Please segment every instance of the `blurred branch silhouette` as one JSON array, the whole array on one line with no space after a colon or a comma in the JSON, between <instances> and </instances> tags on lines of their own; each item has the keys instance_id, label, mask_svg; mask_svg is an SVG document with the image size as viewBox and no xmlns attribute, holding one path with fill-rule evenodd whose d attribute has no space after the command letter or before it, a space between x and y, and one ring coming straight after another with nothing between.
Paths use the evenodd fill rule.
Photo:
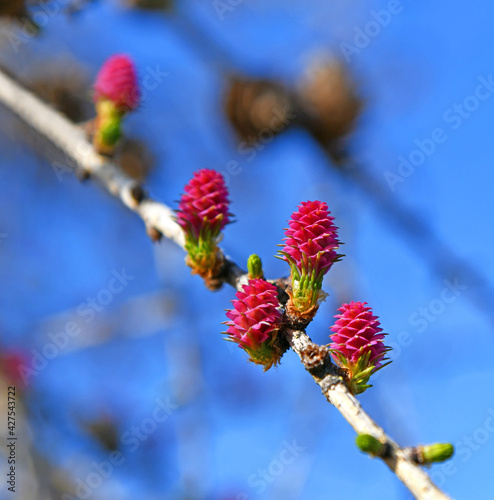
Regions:
<instances>
[{"instance_id":1,"label":"blurred branch silhouette","mask_svg":"<svg viewBox=\"0 0 494 500\"><path fill-rule=\"evenodd\" d=\"M141 184L121 171L118 166L109 159L98 155L86 137L84 131L24 89L10 77L0 72L0 102L8 109L16 114L36 131L54 144L76 164L81 179L91 177L98 181L108 193L119 200L142 219L152 239L157 240L164 236L184 248L184 237L181 227L175 222L172 209L148 197ZM426 499L448 499L446 495L434 485L427 473L416 463L406 449L400 448L370 417L362 408L345 383L340 370L332 363L328 347L315 345L303 330L293 330L285 327L283 334L293 350L300 358L305 368L320 387L326 399L338 409L343 416L359 434L370 434L387 446L387 454L381 458L396 475L417 498ZM227 257L220 275L216 277L219 283L228 283L239 291L247 281L247 274ZM283 288L284 283L282 279L278 284Z\"/></svg>"}]
</instances>

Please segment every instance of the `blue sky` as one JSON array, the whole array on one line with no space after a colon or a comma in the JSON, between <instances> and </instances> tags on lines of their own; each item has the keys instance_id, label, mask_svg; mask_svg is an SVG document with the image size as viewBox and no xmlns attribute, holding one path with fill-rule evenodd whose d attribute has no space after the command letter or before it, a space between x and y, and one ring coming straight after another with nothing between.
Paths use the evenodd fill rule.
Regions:
<instances>
[{"instance_id":1,"label":"blue sky","mask_svg":"<svg viewBox=\"0 0 494 500\"><path fill-rule=\"evenodd\" d=\"M385 186L388 172L397 173L401 157L407 158L439 128L442 139L392 191L397 200L426 221L438 238L492 283L494 276L492 211L494 88L475 101L478 86L494 72L492 60L494 6L488 3L454 1L447 4L412 2L278 2L240 2L220 19L213 2L183 1L176 14L200 30L216 49L188 39L187 30L172 16L126 9L116 2L96 2L71 20L61 14L51 18L40 38L26 43L17 57L4 45L2 58L21 71L38 62L69 57L80 62L92 79L103 61L114 52L126 52L135 59L140 76L156 66L168 74L156 89L148 92L141 109L125 122L126 134L146 141L157 160L147 182L151 194L172 207L195 169L207 167L224 170L230 160L239 161L243 170L228 183L236 222L228 227L223 243L226 252L240 264L254 251L263 258L266 275L272 278L288 273L285 264L273 258L290 214L301 200L323 199L335 216L346 256L324 280L330 296L307 331L316 342L325 343L341 296L367 301L378 315L392 345L394 362L375 377L374 388L359 397L366 410L402 445L445 441L455 443L458 451L452 462L429 469L434 478L453 498L491 498L494 402L490 388L494 378L492 314L470 301L471 294L487 295L480 284L464 279L460 268L442 276L427 263L428 243L409 239L378 210L372 200L336 173L314 141L302 129L287 130L249 161L237 152L234 135L220 110L225 75L219 68L231 67L253 75L276 77L293 86L312 54L324 50L345 58L342 43L356 45L355 37L379 16L391 20L349 58L349 67L367 104L351 143L354 156ZM134 278L32 382L34 416L38 450L82 480L109 454L86 436L78 421L108 417L116 423L119 437L151 416L160 397L177 406L135 451L121 442L125 460L98 489L98 498L140 498L257 499L356 498L381 499L409 498L409 494L383 464L360 454L354 445L354 433L336 410L328 405L294 354L288 352L279 368L263 373L221 339L223 314L234 294L229 288L210 294L183 264L183 253L170 244L151 245L139 220L90 182L82 185L68 174L60 183L47 160L35 156L28 147L1 134L0 232L8 235L1 243L0 327L3 348L39 349L77 313L77 308L107 285L114 271L125 269ZM293 460L278 471L274 465L285 449ZM272 474L264 480L260 471L271 467Z\"/></svg>"}]
</instances>

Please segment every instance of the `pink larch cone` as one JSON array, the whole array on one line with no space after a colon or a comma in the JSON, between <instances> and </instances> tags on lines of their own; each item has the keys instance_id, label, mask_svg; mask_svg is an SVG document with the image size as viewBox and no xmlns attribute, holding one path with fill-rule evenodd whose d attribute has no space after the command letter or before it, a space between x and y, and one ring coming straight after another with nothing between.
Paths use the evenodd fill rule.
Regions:
<instances>
[{"instance_id":1,"label":"pink larch cone","mask_svg":"<svg viewBox=\"0 0 494 500\"><path fill-rule=\"evenodd\" d=\"M204 278L212 278L217 275L224 262L224 258L217 245L218 238L225 225L230 222L229 204L228 193L223 176L217 170L203 169L194 173L193 177L185 187L185 192L181 198L177 212L177 222L183 229L186 241L185 248L188 253L187 264L192 268L193 272L198 274Z\"/></svg>"},{"instance_id":2,"label":"pink larch cone","mask_svg":"<svg viewBox=\"0 0 494 500\"><path fill-rule=\"evenodd\" d=\"M335 262L341 257L336 251L340 244L337 233L337 228L334 224L326 203L319 201L307 201L300 204L297 211L293 213L289 222L289 227L285 232L284 248L279 252L284 260L290 265L292 282L291 299L288 307L292 314L302 316L307 315L311 319L324 295L321 289L324 276Z\"/></svg>"},{"instance_id":3,"label":"pink larch cone","mask_svg":"<svg viewBox=\"0 0 494 500\"><path fill-rule=\"evenodd\" d=\"M121 123L124 116L138 106L140 99L140 90L132 60L127 55L114 55L104 63L97 76L94 86L94 101L96 105L97 116L93 123L94 128L93 143L96 150L101 154L112 155L118 142L122 135Z\"/></svg>"},{"instance_id":4,"label":"pink larch cone","mask_svg":"<svg viewBox=\"0 0 494 500\"><path fill-rule=\"evenodd\" d=\"M248 284L243 286L243 291L236 292L236 300L232 301L234 309L228 310L226 315L231 320L225 324L229 327L226 333L230 336L226 339L232 341L248 352L252 362L263 365L265 370L269 369L272 365L278 363L282 353L276 342L277 335L281 325L282 317L277 296L277 288L272 284L261 279L250 279Z\"/></svg>"},{"instance_id":5,"label":"pink larch cone","mask_svg":"<svg viewBox=\"0 0 494 500\"><path fill-rule=\"evenodd\" d=\"M126 112L136 109L139 104L141 95L135 69L133 62L128 56L119 54L111 57L103 64L97 76L94 86L94 101L108 100L112 102L119 111Z\"/></svg>"},{"instance_id":6,"label":"pink larch cone","mask_svg":"<svg viewBox=\"0 0 494 500\"><path fill-rule=\"evenodd\" d=\"M348 370L348 375L351 386L356 394L360 393L370 387L367 383L371 375L384 366L385 356L389 349L384 343L385 334L381 333L380 323L377 317L373 315L371 308L364 302L352 302L348 304L344 304L338 309L340 314L336 315L337 320L331 328L333 333L330 337L332 341L331 348L333 357L338 364Z\"/></svg>"},{"instance_id":7,"label":"pink larch cone","mask_svg":"<svg viewBox=\"0 0 494 500\"><path fill-rule=\"evenodd\" d=\"M218 171L207 169L202 169L194 172L193 177L185 187L185 192L182 196L179 205L177 220L179 224L184 230L190 238L198 239L208 233L212 238L216 238L220 232L230 220L228 211L229 207L228 192L222 175Z\"/></svg>"}]
</instances>

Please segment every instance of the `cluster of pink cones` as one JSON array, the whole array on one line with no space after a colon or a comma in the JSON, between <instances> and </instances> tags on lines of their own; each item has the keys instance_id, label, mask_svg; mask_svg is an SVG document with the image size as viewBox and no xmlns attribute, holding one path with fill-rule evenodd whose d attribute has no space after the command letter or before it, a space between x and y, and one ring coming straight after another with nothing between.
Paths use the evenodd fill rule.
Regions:
<instances>
[{"instance_id":1,"label":"cluster of pink cones","mask_svg":"<svg viewBox=\"0 0 494 500\"><path fill-rule=\"evenodd\" d=\"M278 363L283 351L279 346L278 337L283 326L308 326L326 295L322 288L324 276L342 256L337 251L340 245L334 220L326 203L319 201L307 201L300 204L290 218L279 257L290 265L290 286L286 288L289 298L286 304L279 304L277 287L264 279L260 259L254 254L249 260L249 281L236 295L232 309L227 312L227 337L248 353L251 360L267 369ZM218 245L222 229L231 221L228 193L223 176L214 170L203 169L196 172L185 188L177 210L177 222L184 232L187 263L194 273L211 282L221 274L225 259ZM389 348L384 345L384 335L377 318L365 302L352 302L341 306L332 329L330 349L334 360L347 374L347 378L354 393L361 393L367 388L370 375L384 366L385 356ZM138 107L141 95L133 62L126 55L116 55L107 60L101 69L94 85L94 98L97 110L95 145L100 152L110 152L121 135L121 121L124 116Z\"/></svg>"}]
</instances>

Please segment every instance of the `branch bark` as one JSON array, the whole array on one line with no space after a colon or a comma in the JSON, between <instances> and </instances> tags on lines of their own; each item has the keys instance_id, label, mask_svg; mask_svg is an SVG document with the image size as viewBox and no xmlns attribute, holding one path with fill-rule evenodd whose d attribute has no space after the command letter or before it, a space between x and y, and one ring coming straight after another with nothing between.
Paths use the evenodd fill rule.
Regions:
<instances>
[{"instance_id":1,"label":"branch bark","mask_svg":"<svg viewBox=\"0 0 494 500\"><path fill-rule=\"evenodd\" d=\"M371 417L365 412L356 398L352 395L339 373L338 368L331 362L329 350L312 342L304 331L286 330L285 335L292 349L301 359L304 365L321 389L328 402L335 406L342 415L358 434L370 434L384 444L388 445L389 453L382 459L416 498L426 500L446 499L450 498L437 487L426 472L414 462L407 451L399 447Z\"/></svg>"},{"instance_id":2,"label":"branch bark","mask_svg":"<svg viewBox=\"0 0 494 500\"><path fill-rule=\"evenodd\" d=\"M184 239L182 231L173 218L173 210L167 206L149 198L139 184L121 171L119 167L109 159L101 156L94 151L83 130L23 88L11 78L0 71L0 102L38 132L50 141L74 161L81 173L86 173L99 182L107 192L119 200L142 219L149 233L157 232L184 248ZM380 441L389 445L389 453L382 459L417 499L427 500L445 500L450 498L436 486L425 471L412 460L407 451L399 447L367 414L345 384L338 368L332 363L328 348L313 343L305 332L286 328L283 333L291 348L300 358L305 368L320 387L327 400L336 407L357 433L371 434ZM247 274L227 256L222 280L239 290L247 280Z\"/></svg>"}]
</instances>

